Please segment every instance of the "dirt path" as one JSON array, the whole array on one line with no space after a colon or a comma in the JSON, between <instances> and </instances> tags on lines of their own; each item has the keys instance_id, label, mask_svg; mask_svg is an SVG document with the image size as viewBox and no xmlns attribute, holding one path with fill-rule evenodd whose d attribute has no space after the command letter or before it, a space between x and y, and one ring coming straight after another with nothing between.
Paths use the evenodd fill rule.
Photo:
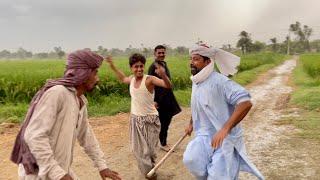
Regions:
<instances>
[{"instance_id":1,"label":"dirt path","mask_svg":"<svg viewBox=\"0 0 320 180\"><path fill-rule=\"evenodd\" d=\"M308 156L312 148L307 148L303 146L303 141L295 139L294 133L298 130L291 126L287 125L279 125L278 121L284 116L291 116L298 115L297 110L287 108L286 104L292 89L287 83L290 74L296 64L296 60L288 60L283 64L267 72L256 81L247 87L251 93L254 103L254 107L248 117L243 121L243 125L245 132L245 140L247 147L248 155L265 176L268 179L312 179L320 174L318 164L319 157L315 159ZM119 172L124 179L143 179L139 172L134 159L129 149L128 142L128 120L129 114L123 113L115 116L91 119L90 122L106 156L107 161L110 167ZM10 153L15 135L18 131L18 127L5 128L0 136L0 179L17 179L17 169L15 165L9 162L8 158ZM184 180L193 179L189 172L185 169L182 163L182 156L187 143L192 138L188 137L179 148L166 162L158 171L159 179L171 179ZM79 146L76 147L74 158L73 169L81 179L99 179L98 172L92 167L92 163L81 150ZM184 108L182 113L175 117L169 131L169 143L173 143L177 141L183 133L184 126L188 123L190 116L190 108ZM241 172L240 179L256 179L250 175ZM158 160L165 154L160 150L158 156ZM309 144L309 147L317 147L317 144Z\"/></svg>"}]
</instances>

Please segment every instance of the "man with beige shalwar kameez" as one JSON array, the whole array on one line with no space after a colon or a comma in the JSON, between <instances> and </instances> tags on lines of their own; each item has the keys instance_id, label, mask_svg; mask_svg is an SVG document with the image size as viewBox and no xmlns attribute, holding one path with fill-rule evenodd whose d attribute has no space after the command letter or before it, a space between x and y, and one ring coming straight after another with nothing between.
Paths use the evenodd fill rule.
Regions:
<instances>
[{"instance_id":1,"label":"man with beige shalwar kameez","mask_svg":"<svg viewBox=\"0 0 320 180\"><path fill-rule=\"evenodd\" d=\"M66 70L63 78L48 81L38 92L32 100L25 120L17 137L13 151L11 156L11 160L19 165L18 175L20 180L37 180L41 179L64 180L79 179L70 168L73 160L73 148L77 139L86 153L93 161L95 166L99 171L102 179L109 178L117 180L120 179L117 172L112 171L108 168L104 159L104 155L100 148L97 140L88 122L87 111L87 101L83 93L93 90L99 79L97 75L97 71L103 61L102 57L87 49L75 51L68 56Z\"/></svg>"}]
</instances>

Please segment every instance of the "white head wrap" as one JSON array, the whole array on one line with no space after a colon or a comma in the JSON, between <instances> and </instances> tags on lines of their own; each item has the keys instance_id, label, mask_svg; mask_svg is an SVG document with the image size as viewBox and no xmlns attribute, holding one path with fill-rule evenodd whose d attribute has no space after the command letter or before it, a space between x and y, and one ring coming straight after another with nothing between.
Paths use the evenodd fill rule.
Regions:
<instances>
[{"instance_id":1,"label":"white head wrap","mask_svg":"<svg viewBox=\"0 0 320 180\"><path fill-rule=\"evenodd\" d=\"M191 47L189 51L190 55L195 54L199 54L199 55L207 57L211 59L211 63L204 68L197 74L196 75L191 77L192 81L196 82L197 83L202 81L208 77L211 72L212 72L214 67L214 63L216 63L218 68L220 72L226 76L230 75L234 75L237 71L237 67L240 63L240 57L226 51L216 48L210 48L205 45L198 45L194 47Z\"/></svg>"}]
</instances>

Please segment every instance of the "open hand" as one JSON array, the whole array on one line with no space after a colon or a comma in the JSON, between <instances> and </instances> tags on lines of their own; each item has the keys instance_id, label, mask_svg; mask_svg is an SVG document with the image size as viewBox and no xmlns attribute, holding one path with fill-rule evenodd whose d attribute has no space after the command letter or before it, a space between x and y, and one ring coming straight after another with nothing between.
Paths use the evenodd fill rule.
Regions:
<instances>
[{"instance_id":1,"label":"open hand","mask_svg":"<svg viewBox=\"0 0 320 180\"><path fill-rule=\"evenodd\" d=\"M105 59L106 62L111 65L113 64L113 60L111 55L108 55Z\"/></svg>"},{"instance_id":2,"label":"open hand","mask_svg":"<svg viewBox=\"0 0 320 180\"><path fill-rule=\"evenodd\" d=\"M109 169L109 168L105 169L100 171L100 175L102 179L102 180L106 180L104 179L109 178L113 180L121 180L121 179L118 173Z\"/></svg>"},{"instance_id":3,"label":"open hand","mask_svg":"<svg viewBox=\"0 0 320 180\"><path fill-rule=\"evenodd\" d=\"M193 130L193 124L189 124L185 129L185 133L189 135L190 136Z\"/></svg>"},{"instance_id":4,"label":"open hand","mask_svg":"<svg viewBox=\"0 0 320 180\"><path fill-rule=\"evenodd\" d=\"M60 180L73 180L73 179L69 174L65 174Z\"/></svg>"},{"instance_id":5,"label":"open hand","mask_svg":"<svg viewBox=\"0 0 320 180\"><path fill-rule=\"evenodd\" d=\"M164 67L160 65L157 63L155 63L156 70L155 68L156 75L157 73L160 77L164 77L162 76L166 75L166 73Z\"/></svg>"},{"instance_id":6,"label":"open hand","mask_svg":"<svg viewBox=\"0 0 320 180\"><path fill-rule=\"evenodd\" d=\"M223 141L228 134L228 131L227 130L222 128L222 129L219 130L214 136L212 140L211 144L214 149L216 149L220 147L222 145Z\"/></svg>"}]
</instances>

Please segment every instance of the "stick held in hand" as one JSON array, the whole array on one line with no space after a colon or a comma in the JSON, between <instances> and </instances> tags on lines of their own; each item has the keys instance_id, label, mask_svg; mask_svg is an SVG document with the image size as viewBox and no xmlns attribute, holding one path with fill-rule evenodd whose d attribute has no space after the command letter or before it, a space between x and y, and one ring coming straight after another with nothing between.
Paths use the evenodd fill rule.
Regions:
<instances>
[{"instance_id":1,"label":"stick held in hand","mask_svg":"<svg viewBox=\"0 0 320 180\"><path fill-rule=\"evenodd\" d=\"M167 152L165 156L156 164L154 168L150 170L151 171L147 174L147 178L148 176L149 178L153 176L156 171L164 162L172 153L175 149L184 139L188 134L186 132L174 145L170 150L171 151Z\"/></svg>"}]
</instances>

